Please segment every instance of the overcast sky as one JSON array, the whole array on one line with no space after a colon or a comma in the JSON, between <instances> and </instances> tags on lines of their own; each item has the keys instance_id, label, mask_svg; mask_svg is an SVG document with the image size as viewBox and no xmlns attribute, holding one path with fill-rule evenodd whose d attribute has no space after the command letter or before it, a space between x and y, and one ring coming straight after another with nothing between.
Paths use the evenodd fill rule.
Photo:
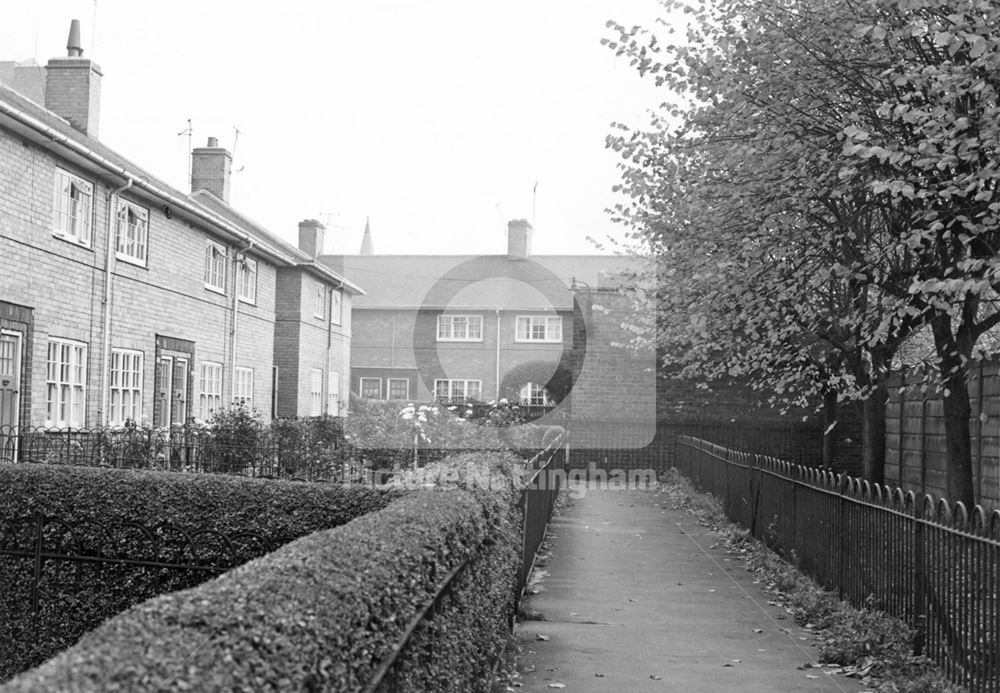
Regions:
<instances>
[{"instance_id":1,"label":"overcast sky","mask_svg":"<svg viewBox=\"0 0 1000 693\"><path fill-rule=\"evenodd\" d=\"M647 110L662 100L649 80L640 80L629 65L600 44L607 19L649 26L662 12L657 0L305 0L263 1L3 0L0 25L0 61L63 56L71 18L81 19L85 57L92 57L103 69L99 139L179 190L188 191L186 120L192 121L195 148L212 136L235 153L230 201L241 211L294 244L298 220L315 217L328 224L327 252L358 252L366 216L370 216L376 253L504 253L506 219L535 217L534 253L597 253L587 237L621 236L604 210L614 202L617 157L603 146L611 121L641 124Z\"/></svg>"}]
</instances>

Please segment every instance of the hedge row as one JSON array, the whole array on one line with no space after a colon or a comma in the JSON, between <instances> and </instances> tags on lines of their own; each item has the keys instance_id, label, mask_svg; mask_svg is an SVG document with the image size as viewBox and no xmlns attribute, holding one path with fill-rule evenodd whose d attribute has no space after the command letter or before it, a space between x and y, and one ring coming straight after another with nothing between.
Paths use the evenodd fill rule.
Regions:
<instances>
[{"instance_id":1,"label":"hedge row","mask_svg":"<svg viewBox=\"0 0 1000 693\"><path fill-rule=\"evenodd\" d=\"M431 599L438 584L452 568L471 558L428 626L419 627L394 672L400 690L489 691L490 665L504 643L513 607L519 531L513 494L457 489L412 491L377 512L362 516L341 527L310 534L197 587L156 597L121 614L84 636L75 646L1 687L2 693L43 690L78 691L107 690L151 691L308 690L359 691L370 681L380 662L389 655L414 614Z\"/></svg>"},{"instance_id":2,"label":"hedge row","mask_svg":"<svg viewBox=\"0 0 1000 693\"><path fill-rule=\"evenodd\" d=\"M23 550L34 547L35 527L14 522L37 513L60 519L68 526L48 525L44 535L44 550L65 553L96 553L136 559L165 559L176 562L220 565L227 568L263 555L296 538L324 529L339 526L357 517L382 508L400 494L367 488L246 479L229 476L37 465L0 465L0 548ZM38 664L74 643L80 636L126 608L164 592L191 587L215 575L204 571L76 562L45 559L38 583L38 614L32 610L33 559L0 555L0 681ZM118 526L109 537L96 523L109 525L135 521L152 529L161 524L173 525L192 533L205 528L229 535L251 532L259 538L238 540L231 551L214 535L201 535L198 556L192 556L185 538L175 531L155 531L153 541L141 531Z\"/></svg>"}]
</instances>

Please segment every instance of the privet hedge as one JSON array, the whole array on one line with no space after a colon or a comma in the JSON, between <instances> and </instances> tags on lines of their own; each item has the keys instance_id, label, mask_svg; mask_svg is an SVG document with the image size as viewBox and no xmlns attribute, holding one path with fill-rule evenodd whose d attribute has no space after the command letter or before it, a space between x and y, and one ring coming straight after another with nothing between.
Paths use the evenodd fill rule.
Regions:
<instances>
[{"instance_id":1,"label":"privet hedge","mask_svg":"<svg viewBox=\"0 0 1000 693\"><path fill-rule=\"evenodd\" d=\"M110 538L97 524L138 522L152 529L161 524L175 525L191 533L207 528L228 535L252 532L261 538L236 542L234 550L223 553L223 543L214 536L201 535L199 561L216 562L224 555L230 566L261 556L294 539L321 529L336 527L366 513L380 509L400 494L366 488L258 480L227 476L37 465L4 465L0 467L0 549L33 549L35 528L30 524L14 524L15 520L38 513L61 520L69 527L48 526L43 547L48 551L97 553L136 559L158 558L195 563L179 532L155 531L155 542L138 530L119 527ZM32 612L33 558L0 557L0 681L34 666L69 646L83 634L128 607L164 592L190 587L213 576L202 571L44 560L38 586L38 614Z\"/></svg>"},{"instance_id":2,"label":"privet hedge","mask_svg":"<svg viewBox=\"0 0 1000 693\"><path fill-rule=\"evenodd\" d=\"M2 693L43 690L76 691L108 690L151 691L306 690L359 691L371 680L380 662L390 654L410 620L429 600L449 570L471 557L430 623L417 629L394 674L401 690L489 691L490 665L505 643L513 607L519 533L515 492L477 489L438 489L411 491L380 511L359 517L346 525L308 535L197 587L156 597L119 615L83 637L75 646L1 687Z\"/></svg>"}]
</instances>

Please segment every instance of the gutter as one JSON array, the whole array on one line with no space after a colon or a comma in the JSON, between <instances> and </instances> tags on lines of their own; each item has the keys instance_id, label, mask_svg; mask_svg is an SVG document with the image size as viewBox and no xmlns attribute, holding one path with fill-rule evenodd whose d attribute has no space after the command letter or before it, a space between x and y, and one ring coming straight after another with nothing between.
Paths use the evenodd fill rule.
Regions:
<instances>
[{"instance_id":1,"label":"gutter","mask_svg":"<svg viewBox=\"0 0 1000 693\"><path fill-rule=\"evenodd\" d=\"M111 350L111 338L113 295L113 266L115 261L116 241L116 234L113 222L118 220L117 203L118 194L132 187L134 178L127 175L127 182L119 187L109 191L107 195L106 230L107 241L106 246L105 280L104 295L102 300L103 316L103 335L101 381L101 408L99 414L101 424L105 426L109 425L109 399L110 395L108 385Z\"/></svg>"},{"instance_id":2,"label":"gutter","mask_svg":"<svg viewBox=\"0 0 1000 693\"><path fill-rule=\"evenodd\" d=\"M0 112L12 117L54 141L98 164L114 175L130 180L138 187L169 202L173 206L182 209L190 215L210 224L245 243L254 242L248 235L222 218L194 204L190 201L158 187L147 180L137 176L124 167L109 160L83 144L42 122L36 118L0 100ZM271 253L277 257L277 253Z\"/></svg>"}]
</instances>

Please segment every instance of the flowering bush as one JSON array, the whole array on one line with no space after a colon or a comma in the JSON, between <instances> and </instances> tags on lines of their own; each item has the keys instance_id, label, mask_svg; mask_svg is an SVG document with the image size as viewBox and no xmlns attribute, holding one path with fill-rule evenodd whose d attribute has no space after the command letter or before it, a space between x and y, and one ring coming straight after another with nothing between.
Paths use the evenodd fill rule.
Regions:
<instances>
[{"instance_id":1,"label":"flowering bush","mask_svg":"<svg viewBox=\"0 0 1000 693\"><path fill-rule=\"evenodd\" d=\"M356 399L352 400L351 411L345 422L345 439L358 455L375 466L396 468L430 463L456 451L509 450L536 450L541 447L546 427L520 423L517 407L508 405L506 401L490 406L486 413L477 413L473 407L461 405L407 403L401 406L398 402Z\"/></svg>"}]
</instances>

